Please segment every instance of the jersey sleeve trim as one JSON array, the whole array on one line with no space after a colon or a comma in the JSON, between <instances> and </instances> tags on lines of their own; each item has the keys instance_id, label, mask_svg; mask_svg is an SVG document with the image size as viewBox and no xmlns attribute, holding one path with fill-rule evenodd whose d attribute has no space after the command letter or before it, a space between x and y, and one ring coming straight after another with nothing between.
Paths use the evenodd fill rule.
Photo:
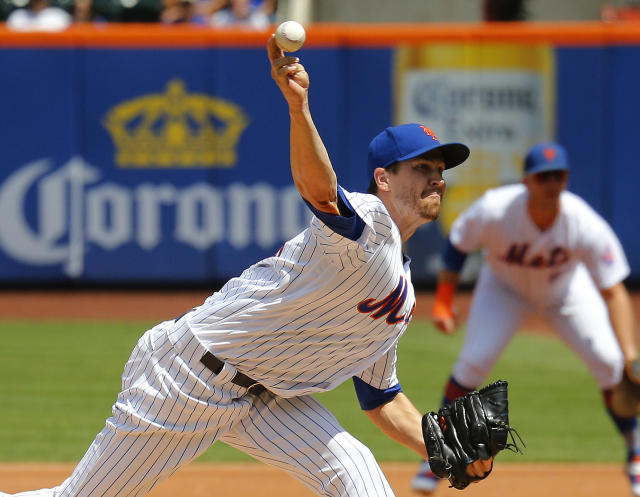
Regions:
<instances>
[{"instance_id":1,"label":"jersey sleeve trim","mask_svg":"<svg viewBox=\"0 0 640 497\"><path fill-rule=\"evenodd\" d=\"M442 255L443 268L455 272L460 272L462 268L467 257L467 254L457 249L452 243L450 239L447 239L446 245Z\"/></svg>"},{"instance_id":2,"label":"jersey sleeve trim","mask_svg":"<svg viewBox=\"0 0 640 497\"><path fill-rule=\"evenodd\" d=\"M362 410L372 410L386 403L394 398L398 393L402 392L402 388L400 382L389 388L383 390L373 387L358 377L354 376L353 381L356 393Z\"/></svg>"},{"instance_id":3,"label":"jersey sleeve trim","mask_svg":"<svg viewBox=\"0 0 640 497\"><path fill-rule=\"evenodd\" d=\"M336 233L350 240L357 241L364 231L365 223L357 213L347 198L343 189L338 184L338 205L341 215L330 214L319 210L312 205L305 199L305 203L309 206L314 215L329 227Z\"/></svg>"}]
</instances>

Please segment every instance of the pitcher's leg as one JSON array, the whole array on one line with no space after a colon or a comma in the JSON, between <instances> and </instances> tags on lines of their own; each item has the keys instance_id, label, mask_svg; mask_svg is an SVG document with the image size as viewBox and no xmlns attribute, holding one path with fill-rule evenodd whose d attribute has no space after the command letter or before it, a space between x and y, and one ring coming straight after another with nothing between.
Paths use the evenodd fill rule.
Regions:
<instances>
[{"instance_id":1,"label":"pitcher's leg","mask_svg":"<svg viewBox=\"0 0 640 497\"><path fill-rule=\"evenodd\" d=\"M346 431L329 411L311 396L286 399L264 391L255 402L248 416L241 420L233 429L223 436L221 440L266 463L285 470L318 495L337 497L390 497L394 495L384 475L370 450Z\"/></svg>"},{"instance_id":2,"label":"pitcher's leg","mask_svg":"<svg viewBox=\"0 0 640 497\"><path fill-rule=\"evenodd\" d=\"M113 407L113 416L108 419L102 432L98 434L71 476L58 487L18 495L22 497L116 497L145 495L157 484L203 452L240 417L248 413L252 399L242 396L240 388L230 382L236 370L226 365L218 375L214 374L197 360L178 353L167 339L164 330L154 328L140 339L127 364L123 376L123 389Z\"/></svg>"},{"instance_id":3,"label":"pitcher's leg","mask_svg":"<svg viewBox=\"0 0 640 497\"><path fill-rule=\"evenodd\" d=\"M158 483L168 477L211 445L215 440L215 433L208 433L198 437L167 432L157 432L140 436L128 432L122 432L113 426L107 426L97 437L70 477L59 486L54 488L16 494L21 497L29 497L114 496L138 496L145 495Z\"/></svg>"}]
</instances>

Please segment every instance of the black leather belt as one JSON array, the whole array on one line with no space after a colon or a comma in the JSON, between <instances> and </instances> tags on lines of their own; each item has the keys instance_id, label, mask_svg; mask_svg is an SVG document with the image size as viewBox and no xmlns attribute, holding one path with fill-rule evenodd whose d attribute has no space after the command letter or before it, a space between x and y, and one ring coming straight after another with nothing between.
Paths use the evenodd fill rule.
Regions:
<instances>
[{"instance_id":1,"label":"black leather belt","mask_svg":"<svg viewBox=\"0 0 640 497\"><path fill-rule=\"evenodd\" d=\"M248 389L251 393L258 394L265 390L265 387L256 381L244 374L238 371L231 381L233 383L244 388ZM201 363L216 375L220 373L225 363L210 352L207 351L200 359Z\"/></svg>"}]
</instances>

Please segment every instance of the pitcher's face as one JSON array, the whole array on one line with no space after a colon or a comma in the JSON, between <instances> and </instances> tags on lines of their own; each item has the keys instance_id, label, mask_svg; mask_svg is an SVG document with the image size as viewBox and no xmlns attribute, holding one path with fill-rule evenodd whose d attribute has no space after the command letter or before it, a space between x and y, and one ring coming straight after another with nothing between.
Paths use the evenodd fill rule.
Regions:
<instances>
[{"instance_id":1,"label":"pitcher's face","mask_svg":"<svg viewBox=\"0 0 640 497\"><path fill-rule=\"evenodd\" d=\"M409 216L418 216L423 218L423 222L429 222L438 218L440 211L440 206L446 187L443 177L445 166L442 154L438 152L429 154L428 158L419 157L400 162L397 172L392 179L392 191L398 207Z\"/></svg>"}]
</instances>

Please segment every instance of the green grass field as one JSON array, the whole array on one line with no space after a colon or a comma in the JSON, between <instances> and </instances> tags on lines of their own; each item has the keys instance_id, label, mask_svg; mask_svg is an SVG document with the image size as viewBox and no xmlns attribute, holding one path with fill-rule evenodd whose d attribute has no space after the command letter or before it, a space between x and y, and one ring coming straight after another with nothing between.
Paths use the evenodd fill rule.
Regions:
<instances>
[{"instance_id":1,"label":"green grass field","mask_svg":"<svg viewBox=\"0 0 640 497\"><path fill-rule=\"evenodd\" d=\"M81 457L97 432L101 430L119 389L122 369L139 336L154 323L142 322L60 322L0 321L0 461L76 461ZM501 454L501 459L507 461L622 461L623 445L603 407L598 388L583 364L561 342L551 337L519 333L509 346L488 380L506 379L510 382L511 420L527 444L524 455ZM462 333L446 338L425 322L414 321L400 343L399 376L405 391L421 411L438 409L444 385L462 340ZM350 381L335 390L318 397L333 412L348 430L369 446L381 461L415 461L415 454L383 436L360 410ZM249 457L222 444L217 444L201 457L201 461L245 461Z\"/></svg>"}]
</instances>

